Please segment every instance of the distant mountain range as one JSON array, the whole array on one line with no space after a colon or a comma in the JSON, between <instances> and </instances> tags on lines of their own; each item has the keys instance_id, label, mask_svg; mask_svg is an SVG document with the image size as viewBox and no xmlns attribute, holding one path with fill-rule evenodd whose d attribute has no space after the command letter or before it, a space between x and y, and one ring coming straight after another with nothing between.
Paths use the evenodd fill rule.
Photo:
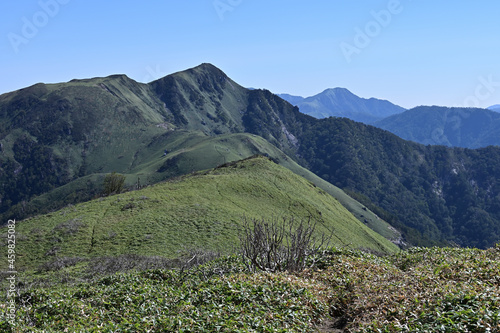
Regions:
<instances>
[{"instance_id":1,"label":"distant mountain range","mask_svg":"<svg viewBox=\"0 0 500 333\"><path fill-rule=\"evenodd\" d=\"M279 94L279 96L299 108L301 112L319 119L331 117L344 117L356 121L375 126L389 131L404 139L428 145L443 145L451 147L478 148L494 145L500 146L500 105L493 105L487 109L461 108L450 108L434 106L422 106L407 110L388 101L372 98L368 99L360 98L344 88L327 89L321 93L307 98L286 94Z\"/></svg>"},{"instance_id":2,"label":"distant mountain range","mask_svg":"<svg viewBox=\"0 0 500 333\"><path fill-rule=\"evenodd\" d=\"M374 126L387 130L395 134L404 139L424 144L437 145L443 145L452 147L479 148L491 145L500 146L500 113L486 109L468 108L451 108L432 106L424 106L414 108L400 114L394 115L373 123Z\"/></svg>"},{"instance_id":3,"label":"distant mountain range","mask_svg":"<svg viewBox=\"0 0 500 333\"><path fill-rule=\"evenodd\" d=\"M474 150L423 145L404 140L385 130L343 118L316 119L300 112L299 108L266 90L250 90L240 86L212 64L203 64L194 68L172 74L148 84L139 83L123 75L73 81L57 84L39 84L0 96L0 213L4 222L10 217L20 218L89 199L101 193L104 175L114 171L124 174L128 188L136 188L258 154L265 155L310 181L334 196L345 205L346 192L359 203L348 210L375 231L377 222L385 220L404 233L404 240L416 245L440 245L453 243L465 246L490 247L500 241L500 147L491 147ZM351 111L365 103L392 105L385 101L355 99L347 91L334 89L318 99L318 105L325 105L334 96L352 105ZM289 208L302 207L312 216L321 216L314 207L299 199L291 192ZM405 111L396 106L389 112L380 107L371 113L371 119ZM472 115L460 122L464 127ZM387 232L388 227L381 227L380 233ZM96 220L104 220L104 211ZM235 189L245 191L253 186ZM195 205L187 211L199 209ZM452 120L451 110L447 119Z\"/></svg>"},{"instance_id":4,"label":"distant mountain range","mask_svg":"<svg viewBox=\"0 0 500 333\"><path fill-rule=\"evenodd\" d=\"M307 98L285 94L277 95L299 108L301 112L312 116L319 119L331 117L343 117L368 124L392 115L404 112L405 109L388 101L373 98L367 99L361 98L344 88L335 88L331 89L327 89L321 93Z\"/></svg>"},{"instance_id":5,"label":"distant mountain range","mask_svg":"<svg viewBox=\"0 0 500 333\"><path fill-rule=\"evenodd\" d=\"M500 104L496 104L498 105L495 105L488 107L488 109L493 111L500 112Z\"/></svg>"}]
</instances>

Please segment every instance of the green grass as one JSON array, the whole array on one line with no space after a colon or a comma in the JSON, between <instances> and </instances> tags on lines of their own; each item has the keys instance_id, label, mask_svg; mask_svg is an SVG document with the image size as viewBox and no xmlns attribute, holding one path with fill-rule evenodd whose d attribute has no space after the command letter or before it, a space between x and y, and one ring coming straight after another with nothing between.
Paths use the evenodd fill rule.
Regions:
<instances>
[{"instance_id":1,"label":"green grass","mask_svg":"<svg viewBox=\"0 0 500 333\"><path fill-rule=\"evenodd\" d=\"M300 166L280 150L261 137L246 133L221 135L216 137L208 137L199 132L179 131L174 131L158 137L135 155L136 162L125 172L127 187L136 188L137 184L144 185L154 184L163 180L215 167L224 163L231 162L247 158L255 154L262 154L270 157L281 165L310 181L334 197L358 219L377 232L390 240L397 240L401 234L361 204L347 195L343 191L327 182L306 169ZM65 185L33 199L29 202L11 209L12 216L20 216L34 212L41 212L46 213L62 206L92 199L101 192L104 174L93 174L88 176L79 178ZM166 149L168 154L163 154Z\"/></svg>"},{"instance_id":2,"label":"green grass","mask_svg":"<svg viewBox=\"0 0 500 333\"><path fill-rule=\"evenodd\" d=\"M18 222L16 229L18 242L17 247L17 266L33 269L55 257L79 257L116 256L124 254L155 255L172 258L178 255L177 251L185 247L227 252L238 244L238 236L243 218L293 217L297 219L311 219L318 223L317 233L334 232L333 245L370 249L382 253L395 252L397 247L353 217L338 201L310 182L261 156L209 171L159 184L140 190L103 198L65 208L59 211ZM7 228L2 228L0 232L5 233Z\"/></svg>"},{"instance_id":3,"label":"green grass","mask_svg":"<svg viewBox=\"0 0 500 333\"><path fill-rule=\"evenodd\" d=\"M169 138L169 143L165 145L160 141L150 149L157 147L153 154L157 156L161 155L165 146L170 153L162 159L153 159L149 162L133 170L136 174L129 176L130 183L142 175L149 175L149 180L154 182L163 179L215 167L221 164L239 160L257 154L265 155L272 158L278 163L298 175L307 179L334 197L357 218L373 230L390 240L398 240L402 235L387 223L360 203L349 196L345 192L329 183L308 170L299 165L280 150L261 137L255 135L243 133L223 135L212 138L208 138L192 132L175 132ZM161 173L155 173L155 171L165 166L165 171Z\"/></svg>"},{"instance_id":4,"label":"green grass","mask_svg":"<svg viewBox=\"0 0 500 333\"><path fill-rule=\"evenodd\" d=\"M296 273L248 273L240 257L224 257L187 271L173 270L156 270L122 273L97 279L93 282L44 288L25 288L15 299L18 309L15 320L11 324L6 321L4 305L0 319L0 326L4 332L170 332L463 332L498 332L500 328L500 247L485 250L440 248L416 248L383 258L357 251L333 248L322 253L315 268Z\"/></svg>"}]
</instances>

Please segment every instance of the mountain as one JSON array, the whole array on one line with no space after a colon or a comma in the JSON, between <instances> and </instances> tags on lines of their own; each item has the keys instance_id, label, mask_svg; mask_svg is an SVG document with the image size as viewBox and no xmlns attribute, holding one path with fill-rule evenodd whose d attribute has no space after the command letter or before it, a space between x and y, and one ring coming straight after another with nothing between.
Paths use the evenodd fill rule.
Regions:
<instances>
[{"instance_id":1,"label":"mountain","mask_svg":"<svg viewBox=\"0 0 500 333\"><path fill-rule=\"evenodd\" d=\"M152 183L175 174L171 171L162 176L162 166L166 160L215 135L244 131L240 111L246 108L247 91L228 79L221 71L210 65L204 65L183 73L177 73L147 85L138 83L123 75L118 75L51 85L41 84L0 96L0 145L1 153L0 186L1 190L0 212L4 212L17 204L23 205L35 196L45 194L62 186L80 182L77 187L86 189L75 200L79 200L99 192L97 184L91 181L82 182L82 177L94 177L115 171L127 175L129 186L142 180L142 184ZM231 154L234 160L254 155L259 149L249 148L243 152ZM230 156L222 156L217 152L213 152L220 158L210 160L217 165L229 161ZM196 167L187 165L180 172L190 172ZM205 104L195 104L198 95ZM165 88L163 93L156 93L160 86ZM221 86L227 83L226 95ZM191 86L197 88L197 93L191 90ZM26 207L18 207L21 212Z\"/></svg>"},{"instance_id":2,"label":"mountain","mask_svg":"<svg viewBox=\"0 0 500 333\"><path fill-rule=\"evenodd\" d=\"M391 116L376 122L373 125L391 132L404 139L424 144L437 145L443 145L452 147L479 148L494 145L500 146L500 113L485 109L465 108L451 108L432 106L421 106L396 115Z\"/></svg>"},{"instance_id":3,"label":"mountain","mask_svg":"<svg viewBox=\"0 0 500 333\"><path fill-rule=\"evenodd\" d=\"M288 94L277 94L278 96L293 105L296 105L302 102L305 98L300 96L296 96Z\"/></svg>"},{"instance_id":4,"label":"mountain","mask_svg":"<svg viewBox=\"0 0 500 333\"><path fill-rule=\"evenodd\" d=\"M342 88L335 88L333 89L328 89L317 95L305 98L283 94L279 96L288 101L292 104L298 106L301 112L312 116L318 119L332 117L345 117L350 119L368 124L386 117L403 112L405 109L389 102L389 101L372 98L368 99L361 98L353 94L349 90Z\"/></svg>"},{"instance_id":5,"label":"mountain","mask_svg":"<svg viewBox=\"0 0 500 333\"><path fill-rule=\"evenodd\" d=\"M17 267L33 269L57 257L72 258L86 258L130 254L175 258L181 248L197 248L225 253L237 244L238 234L244 219L262 219L271 220L275 217L284 217L305 220L311 219L317 223L317 233L333 234L332 245L358 247L384 253L397 251L398 247L370 229L351 214L334 198L305 179L263 157L254 157L237 162L229 163L213 169L161 183L139 190L99 199L65 208L61 210L24 221L16 226L17 239L23 239L15 249L22 254L16 263Z\"/></svg>"},{"instance_id":6,"label":"mountain","mask_svg":"<svg viewBox=\"0 0 500 333\"><path fill-rule=\"evenodd\" d=\"M400 236L377 216L340 190L300 166L277 147L294 154L298 142L280 120L283 116L269 113L266 121L279 125L262 130L262 122L266 117L251 117L252 112L258 112L261 107L254 104L262 98L275 97L272 102L276 109L289 114L293 107L275 96L258 90L251 91L240 86L213 65L203 64L195 68L173 74L148 84L138 83L123 75L73 81L59 84L40 84L0 96L0 213L4 222L9 218L20 219L37 214L50 212L66 205L88 200L101 194L104 175L113 172L125 174L127 187L136 188L195 171L216 167L221 164L246 158L255 154L266 155L300 175L305 177L335 197L363 222L390 239L396 239ZM266 138L244 133L248 131L258 134Z\"/></svg>"},{"instance_id":7,"label":"mountain","mask_svg":"<svg viewBox=\"0 0 500 333\"><path fill-rule=\"evenodd\" d=\"M500 104L496 104L498 105L495 105L488 107L488 109L493 111L500 112Z\"/></svg>"},{"instance_id":8,"label":"mountain","mask_svg":"<svg viewBox=\"0 0 500 333\"><path fill-rule=\"evenodd\" d=\"M203 64L195 68L173 74L148 84L140 84L123 76L72 81L68 83L52 85L38 85L0 96L0 141L2 145L0 175L1 208L5 218L22 216L37 199L40 207L51 195L66 205L64 193L72 193L74 203L99 192L104 174L115 171L126 175L128 187L138 187L172 177L260 153L269 155L280 163L292 161L341 189L359 202L351 211L362 221L381 218L404 233L405 240L415 245L433 245L454 244L484 248L492 246L500 240L500 148L494 147L474 150L423 145L404 140L387 131L343 118L316 119L300 112L298 108L266 90L248 90L238 85L212 64ZM367 218L364 210L374 212L379 217ZM345 193L332 187L331 193Z\"/></svg>"}]
</instances>

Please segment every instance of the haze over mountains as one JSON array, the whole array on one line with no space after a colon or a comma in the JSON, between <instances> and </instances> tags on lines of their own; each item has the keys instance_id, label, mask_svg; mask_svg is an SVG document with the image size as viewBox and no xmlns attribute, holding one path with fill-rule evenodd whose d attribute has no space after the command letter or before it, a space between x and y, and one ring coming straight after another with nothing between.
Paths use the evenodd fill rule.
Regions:
<instances>
[{"instance_id":1,"label":"haze over mountains","mask_svg":"<svg viewBox=\"0 0 500 333\"><path fill-rule=\"evenodd\" d=\"M342 88L327 89L321 93L307 98L285 94L278 95L294 105L298 106L301 112L319 119L330 117L344 117L387 130L406 140L410 140L418 143L434 145L443 145L451 147L477 148L486 147L490 145L500 145L500 133L498 124L500 105L494 105L487 109L469 108L452 108L433 106L422 106L407 110L395 105L388 101L373 98L367 99L361 98L353 94L349 90Z\"/></svg>"},{"instance_id":2,"label":"haze over mountains","mask_svg":"<svg viewBox=\"0 0 500 333\"><path fill-rule=\"evenodd\" d=\"M405 109L399 106L393 104L388 101L373 98L367 99L361 98L355 95L345 88L328 89L316 95L306 98L284 94L278 95L292 104L299 107L300 111L319 119L331 117L345 117L357 121L365 123L371 123L389 116L403 112Z\"/></svg>"},{"instance_id":3,"label":"haze over mountains","mask_svg":"<svg viewBox=\"0 0 500 333\"><path fill-rule=\"evenodd\" d=\"M431 106L431 107L422 106L412 109L400 114L391 116L376 122L373 125L391 132L404 139L424 144L437 145L443 145L452 147L477 148L486 147L492 145L500 146L500 113L495 112L487 109L467 108L451 108Z\"/></svg>"},{"instance_id":4,"label":"haze over mountains","mask_svg":"<svg viewBox=\"0 0 500 333\"><path fill-rule=\"evenodd\" d=\"M309 178L330 193L344 193L337 189L328 190L328 182L344 190L362 204L360 209L349 209L362 221L369 224L368 208L403 232L407 241L416 245L455 244L480 247L493 246L500 238L500 149L495 147L475 150L422 145L404 140L386 131L344 118L316 119L300 112L298 108L266 90L250 90L242 87L213 65L203 64L198 67L170 75L148 84L142 84L121 75L49 85L40 84L0 96L0 189L1 197L0 208L5 217L31 215L53 205L63 205L89 199L99 193L103 175L115 171L127 175L127 185L137 188L179 175L210 168L256 154L267 155L300 175L307 175L305 167L324 180ZM333 93L349 98L350 94L341 90Z\"/></svg>"}]
</instances>

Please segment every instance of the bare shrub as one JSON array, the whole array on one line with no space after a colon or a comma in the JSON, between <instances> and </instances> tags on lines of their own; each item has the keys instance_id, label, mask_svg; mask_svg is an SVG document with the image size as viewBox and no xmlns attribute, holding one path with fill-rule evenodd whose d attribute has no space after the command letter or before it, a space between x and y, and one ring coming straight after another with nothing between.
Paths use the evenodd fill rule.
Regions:
<instances>
[{"instance_id":1,"label":"bare shrub","mask_svg":"<svg viewBox=\"0 0 500 333\"><path fill-rule=\"evenodd\" d=\"M244 229L240 237L240 250L249 270L253 272L257 270L272 272L284 271L295 272L314 266L315 262L314 257L323 248L328 246L334 232L327 236L323 235L319 238L315 236L316 227L316 223L310 220L297 222L292 218L284 218L280 219L274 218L269 223L265 219L259 220L253 219L249 221L245 218L243 225Z\"/></svg>"}]
</instances>

